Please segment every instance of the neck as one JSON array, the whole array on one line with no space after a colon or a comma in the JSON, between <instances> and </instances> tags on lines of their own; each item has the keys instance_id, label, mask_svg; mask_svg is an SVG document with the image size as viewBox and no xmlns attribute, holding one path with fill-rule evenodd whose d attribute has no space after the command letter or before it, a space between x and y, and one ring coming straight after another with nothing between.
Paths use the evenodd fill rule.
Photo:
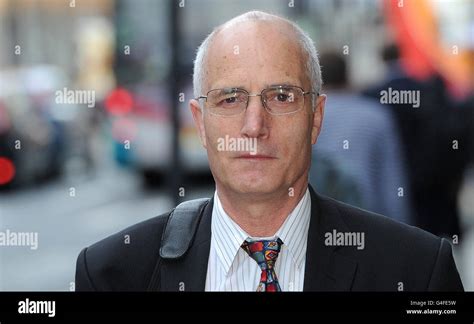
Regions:
<instances>
[{"instance_id":1,"label":"neck","mask_svg":"<svg viewBox=\"0 0 474 324\"><path fill-rule=\"evenodd\" d=\"M237 223L245 232L254 237L269 237L275 234L302 198L306 191L308 186L307 177L303 177L290 188L294 189L289 191L287 187L278 191L267 194L255 195L254 193L250 194L244 194L233 191L216 184L217 192L223 208L233 221Z\"/></svg>"}]
</instances>

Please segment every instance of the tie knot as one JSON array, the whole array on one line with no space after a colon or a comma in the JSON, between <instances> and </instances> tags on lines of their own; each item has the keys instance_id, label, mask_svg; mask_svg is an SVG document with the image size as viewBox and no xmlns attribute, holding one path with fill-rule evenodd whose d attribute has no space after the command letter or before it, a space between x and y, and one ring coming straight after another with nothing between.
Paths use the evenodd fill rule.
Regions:
<instances>
[{"instance_id":1,"label":"tie knot","mask_svg":"<svg viewBox=\"0 0 474 324\"><path fill-rule=\"evenodd\" d=\"M244 241L241 247L246 251L251 258L255 260L262 270L270 269L273 268L283 243L278 237L276 240L268 240L248 241Z\"/></svg>"}]
</instances>

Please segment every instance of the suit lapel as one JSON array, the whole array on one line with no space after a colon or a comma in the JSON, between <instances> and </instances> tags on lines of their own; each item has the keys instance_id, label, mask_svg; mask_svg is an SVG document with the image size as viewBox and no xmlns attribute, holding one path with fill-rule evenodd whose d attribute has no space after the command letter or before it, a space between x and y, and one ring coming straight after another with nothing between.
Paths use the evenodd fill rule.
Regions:
<instances>
[{"instance_id":1,"label":"suit lapel","mask_svg":"<svg viewBox=\"0 0 474 324\"><path fill-rule=\"evenodd\" d=\"M304 291L350 291L356 274L357 264L352 247L325 246L325 234L334 230L341 232L349 231L342 219L337 209L330 200L323 199L309 186L311 197L311 217L308 237L304 285ZM163 259L161 267L160 291L204 291L206 278L211 238L211 223L213 204L212 198L208 205L204 208L194 241L189 250L184 256L178 259Z\"/></svg>"},{"instance_id":2,"label":"suit lapel","mask_svg":"<svg viewBox=\"0 0 474 324\"><path fill-rule=\"evenodd\" d=\"M350 247L344 247L326 246L325 241L325 233L332 233L334 229L339 232L345 232L349 231L342 219L336 207L332 204L330 200L322 200L320 196L309 186L311 197L311 215L306 256L305 276L304 283L304 291L350 291L356 273L357 261L353 254L354 250Z\"/></svg>"},{"instance_id":3,"label":"suit lapel","mask_svg":"<svg viewBox=\"0 0 474 324\"><path fill-rule=\"evenodd\" d=\"M197 229L196 235L192 244L187 253L182 257L178 259L163 259L161 267L161 291L204 291L207 272L208 261L210 249L211 235L211 221L213 205L213 199L211 199L203 211L200 222Z\"/></svg>"}]
</instances>

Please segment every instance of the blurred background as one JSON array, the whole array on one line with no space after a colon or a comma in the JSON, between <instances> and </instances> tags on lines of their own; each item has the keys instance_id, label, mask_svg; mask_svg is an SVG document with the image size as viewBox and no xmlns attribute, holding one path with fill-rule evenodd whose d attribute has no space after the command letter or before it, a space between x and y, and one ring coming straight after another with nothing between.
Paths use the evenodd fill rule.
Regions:
<instances>
[{"instance_id":1,"label":"blurred background","mask_svg":"<svg viewBox=\"0 0 474 324\"><path fill-rule=\"evenodd\" d=\"M470 0L377 1L373 0L238 0L162 0L0 0L0 208L0 231L38 233L38 249L21 246L0 246L0 290L73 290L76 258L81 249L128 226L170 210L180 201L213 195L214 187L205 152L198 139L187 104L192 97L192 68L196 47L214 27L235 16L250 10L261 10L282 15L297 22L313 39L320 53L324 84L323 88L328 98L321 136L314 150L310 180L319 192L422 228L452 241L456 260L466 290L474 290L474 115L474 3ZM408 90L420 95L407 102L386 101L382 97Z\"/></svg>"}]
</instances>

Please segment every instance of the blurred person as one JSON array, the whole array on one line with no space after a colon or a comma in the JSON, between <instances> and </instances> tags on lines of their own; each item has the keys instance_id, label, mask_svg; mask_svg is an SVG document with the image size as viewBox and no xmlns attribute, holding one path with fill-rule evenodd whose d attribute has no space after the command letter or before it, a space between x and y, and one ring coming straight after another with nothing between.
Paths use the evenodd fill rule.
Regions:
<instances>
[{"instance_id":1,"label":"blurred person","mask_svg":"<svg viewBox=\"0 0 474 324\"><path fill-rule=\"evenodd\" d=\"M454 102L449 95L444 81L439 75L435 75L423 81L412 78L402 69L400 62L401 58L397 47L392 44L385 47L382 52L382 57L387 67L386 79L362 93L380 101L381 92L391 88L391 92L410 91L416 91L420 92L419 107L413 108L411 103L386 104L393 114L401 136L403 146L407 160L407 170L410 181L409 198L413 207L413 224L436 235L460 239L461 231L457 199L462 183L463 176L469 160L469 148L470 144L469 127L470 122L469 114L472 109L461 109L462 105Z\"/></svg>"},{"instance_id":2,"label":"blurred person","mask_svg":"<svg viewBox=\"0 0 474 324\"><path fill-rule=\"evenodd\" d=\"M207 151L210 166L216 185L215 197L184 202L172 211L131 227L82 250L77 260L76 277L76 290L121 291L337 291L399 290L414 291L463 290L448 241L383 216L359 209L318 194L308 183L312 145L316 144L321 128L326 97L321 91L321 75L316 50L310 38L295 24L280 17L261 12L250 12L235 18L216 28L199 47L194 68L194 90L196 99L190 100L190 108L203 145ZM249 145L236 150L236 140Z\"/></svg>"},{"instance_id":3,"label":"blurred person","mask_svg":"<svg viewBox=\"0 0 474 324\"><path fill-rule=\"evenodd\" d=\"M363 97L359 94L351 92L348 87L348 78L346 62L343 56L334 52L328 52L321 55L320 62L322 69L325 88L327 97L324 122L325 126L318 139L318 144L313 148L312 166L310 173L310 182L314 184L321 183L325 186L318 185L319 192L345 202L350 202L355 190L359 193L359 201L350 203L359 207L388 216L402 222L412 224L410 201L407 193L409 189L408 181L405 169L405 160L395 122L390 111L375 101ZM340 170L352 179L353 184L348 191L341 189L336 193L330 192L334 186L334 174ZM327 173L325 164L320 160L329 160L333 162L332 167L337 166L336 171ZM341 183L339 187L347 187L347 183ZM331 178L325 180L326 175Z\"/></svg>"}]
</instances>

